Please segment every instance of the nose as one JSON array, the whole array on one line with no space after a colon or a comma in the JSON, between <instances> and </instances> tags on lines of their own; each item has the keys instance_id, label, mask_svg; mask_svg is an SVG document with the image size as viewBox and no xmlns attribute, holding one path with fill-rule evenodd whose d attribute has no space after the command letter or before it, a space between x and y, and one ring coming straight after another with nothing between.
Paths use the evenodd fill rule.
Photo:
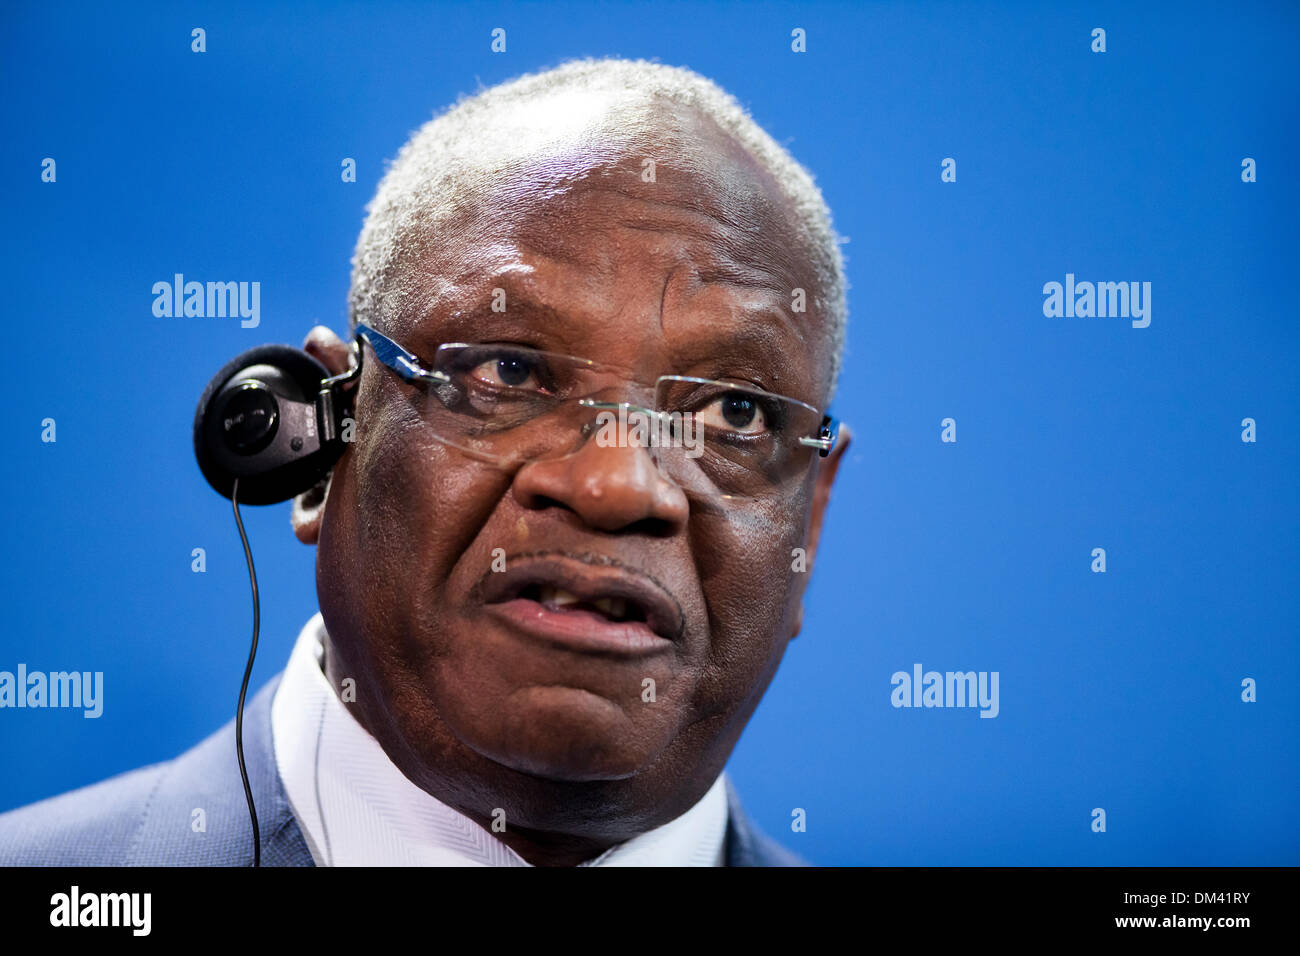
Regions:
<instances>
[{"instance_id":1,"label":"nose","mask_svg":"<svg viewBox=\"0 0 1300 956\"><path fill-rule=\"evenodd\" d=\"M603 446L589 439L577 452L562 458L531 461L520 468L513 480L512 493L524 507L535 510L558 506L569 510L591 527L606 532L636 531L666 537L683 528L689 515L689 504L684 491L664 476L646 448Z\"/></svg>"}]
</instances>

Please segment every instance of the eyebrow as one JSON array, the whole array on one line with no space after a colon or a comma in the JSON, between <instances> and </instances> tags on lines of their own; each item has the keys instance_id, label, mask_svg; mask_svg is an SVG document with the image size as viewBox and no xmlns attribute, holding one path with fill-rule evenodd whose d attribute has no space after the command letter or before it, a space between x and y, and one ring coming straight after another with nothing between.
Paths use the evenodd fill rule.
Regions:
<instances>
[{"instance_id":1,"label":"eyebrow","mask_svg":"<svg viewBox=\"0 0 1300 956\"><path fill-rule=\"evenodd\" d=\"M739 286L744 288L761 289L783 295L789 292L789 284L775 271L756 264L741 265L731 261L723 261L697 270L697 275L700 282L706 284L722 284Z\"/></svg>"},{"instance_id":2,"label":"eyebrow","mask_svg":"<svg viewBox=\"0 0 1300 956\"><path fill-rule=\"evenodd\" d=\"M791 357L775 324L763 319L770 319L779 314L771 310L747 314L752 320L736 326L712 329L693 339L688 346L678 350L676 357L684 364L701 370L707 378L742 377L748 373L760 378L765 389L816 404L818 399L813 386L811 366ZM788 317L780 316L785 320L781 324L791 328ZM802 344L803 336L796 336L796 342Z\"/></svg>"},{"instance_id":3,"label":"eyebrow","mask_svg":"<svg viewBox=\"0 0 1300 956\"><path fill-rule=\"evenodd\" d=\"M663 369L654 374L687 374L687 370L713 378L753 375L765 381L766 389L816 404L811 367L789 356L789 340L782 341L781 328L801 346L809 333L781 308L738 309L739 317L711 323L688 342L673 349L673 368ZM420 344L429 350L448 342L482 342L502 338L538 349L601 362L601 357L590 354L593 348L585 327L580 335L575 335L574 313L538 301L525 286L501 276L491 278L485 288L505 288L509 305L506 312L492 312L490 293L472 307L454 314L428 315L414 325L414 351L420 352ZM742 271L713 269L700 280L768 289L773 287ZM808 392L812 398L787 391L789 387Z\"/></svg>"},{"instance_id":4,"label":"eyebrow","mask_svg":"<svg viewBox=\"0 0 1300 956\"><path fill-rule=\"evenodd\" d=\"M436 337L438 344L455 341L478 342L501 336L528 341L533 347L546 351L564 351L548 343L551 338L559 338L567 348L574 344L571 331L572 317L563 311L531 299L507 287L509 307L507 312L493 312L489 301L455 314L442 316L418 325L416 334L431 344Z\"/></svg>"}]
</instances>

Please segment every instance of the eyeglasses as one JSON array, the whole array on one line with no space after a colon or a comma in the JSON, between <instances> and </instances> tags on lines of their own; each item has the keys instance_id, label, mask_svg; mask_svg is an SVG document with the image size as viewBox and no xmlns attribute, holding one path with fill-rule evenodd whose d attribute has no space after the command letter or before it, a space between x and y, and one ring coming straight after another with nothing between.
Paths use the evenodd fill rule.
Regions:
<instances>
[{"instance_id":1,"label":"eyeglasses","mask_svg":"<svg viewBox=\"0 0 1300 956\"><path fill-rule=\"evenodd\" d=\"M829 455L839 430L834 418L801 401L740 384L679 375L661 375L654 384L652 406L610 399L638 387L608 366L590 360L513 345L450 343L439 346L430 366L386 336L363 323L356 324L357 341L369 344L378 360L408 383L422 386L421 412L434 438L481 460L511 469L532 461L566 457L593 440L600 446L646 448L662 473L692 497L757 498L778 496L805 475L815 458Z\"/></svg>"}]
</instances>

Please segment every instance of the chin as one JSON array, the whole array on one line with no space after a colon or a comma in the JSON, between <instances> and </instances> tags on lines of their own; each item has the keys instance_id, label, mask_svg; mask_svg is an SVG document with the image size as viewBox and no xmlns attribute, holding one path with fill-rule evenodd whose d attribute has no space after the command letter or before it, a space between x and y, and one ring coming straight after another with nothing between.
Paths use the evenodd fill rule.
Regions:
<instances>
[{"instance_id":1,"label":"chin","mask_svg":"<svg viewBox=\"0 0 1300 956\"><path fill-rule=\"evenodd\" d=\"M500 706L493 731L485 741L482 734L472 734L463 739L472 748L497 763L530 776L561 782L613 781L628 778L647 768L663 748L655 731L632 720L620 705L584 689L551 685L518 691Z\"/></svg>"}]
</instances>

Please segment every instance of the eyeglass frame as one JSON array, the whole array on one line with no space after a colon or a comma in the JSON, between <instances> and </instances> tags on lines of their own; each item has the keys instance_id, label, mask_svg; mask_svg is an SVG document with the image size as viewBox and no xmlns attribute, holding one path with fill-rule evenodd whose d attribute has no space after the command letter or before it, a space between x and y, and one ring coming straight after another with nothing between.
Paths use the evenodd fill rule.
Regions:
<instances>
[{"instance_id":1,"label":"eyeglass frame","mask_svg":"<svg viewBox=\"0 0 1300 956\"><path fill-rule=\"evenodd\" d=\"M444 373L425 368L417 356L387 336L362 322L357 322L353 344L354 366L346 372L322 382L322 389L354 379L360 373L363 353L361 346L362 341L370 345L380 363L409 383L451 384L452 379ZM801 446L816 448L819 458L828 458L838 439L839 421L828 413L822 411L822 422L815 437L803 436L797 438ZM574 400L585 407L600 409L616 409L628 403L598 402L588 397ZM715 381L689 376L664 375L656 381L667 379L691 381L702 383ZM797 402L814 411L819 411L812 406L790 397L767 393L786 401ZM670 414L656 409L639 409L655 416ZM452 346L466 346L470 343L443 343ZM568 356L579 361L594 364L591 360Z\"/></svg>"}]
</instances>

